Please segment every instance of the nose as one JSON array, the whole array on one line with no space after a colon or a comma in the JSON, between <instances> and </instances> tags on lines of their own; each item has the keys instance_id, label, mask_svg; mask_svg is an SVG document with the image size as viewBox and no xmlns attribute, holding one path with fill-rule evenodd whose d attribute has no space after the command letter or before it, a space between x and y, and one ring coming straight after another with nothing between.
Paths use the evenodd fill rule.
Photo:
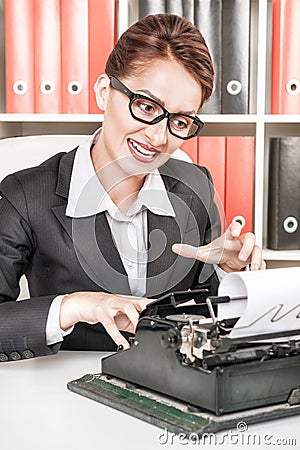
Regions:
<instances>
[{"instance_id":1,"label":"nose","mask_svg":"<svg viewBox=\"0 0 300 450\"><path fill-rule=\"evenodd\" d=\"M153 147L158 147L167 143L168 133L167 122L167 118L166 118L155 124L151 125L147 125L145 129L145 134L149 141Z\"/></svg>"}]
</instances>

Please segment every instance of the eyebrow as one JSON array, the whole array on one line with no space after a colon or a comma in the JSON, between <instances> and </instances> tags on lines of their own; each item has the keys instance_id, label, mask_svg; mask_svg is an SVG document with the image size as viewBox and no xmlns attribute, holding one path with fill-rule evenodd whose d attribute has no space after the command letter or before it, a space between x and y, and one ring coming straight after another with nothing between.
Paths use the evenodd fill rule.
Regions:
<instances>
[{"instance_id":1,"label":"eyebrow","mask_svg":"<svg viewBox=\"0 0 300 450\"><path fill-rule=\"evenodd\" d=\"M146 89L142 89L135 92L140 93L144 93L151 98L165 107L165 102L161 99L155 96L150 90ZM196 114L196 111L192 110L193 111L181 111L175 114L184 114L189 115Z\"/></svg>"}]
</instances>

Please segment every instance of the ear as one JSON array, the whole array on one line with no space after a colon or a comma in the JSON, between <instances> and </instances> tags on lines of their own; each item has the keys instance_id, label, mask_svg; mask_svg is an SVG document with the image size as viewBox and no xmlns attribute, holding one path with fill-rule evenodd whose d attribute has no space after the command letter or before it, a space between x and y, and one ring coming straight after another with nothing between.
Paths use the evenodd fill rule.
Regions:
<instances>
[{"instance_id":1,"label":"ear","mask_svg":"<svg viewBox=\"0 0 300 450\"><path fill-rule=\"evenodd\" d=\"M94 90L96 97L97 104L100 110L105 111L108 95L108 94L110 83L109 77L105 74L101 74L98 78L94 85Z\"/></svg>"}]
</instances>

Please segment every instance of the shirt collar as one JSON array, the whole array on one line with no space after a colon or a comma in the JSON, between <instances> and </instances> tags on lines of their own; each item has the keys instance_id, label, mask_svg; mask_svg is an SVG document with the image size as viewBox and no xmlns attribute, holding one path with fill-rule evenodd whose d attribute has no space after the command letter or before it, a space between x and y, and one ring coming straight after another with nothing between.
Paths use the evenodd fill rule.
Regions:
<instances>
[{"instance_id":1,"label":"shirt collar","mask_svg":"<svg viewBox=\"0 0 300 450\"><path fill-rule=\"evenodd\" d=\"M126 218L133 216L145 208L151 210L154 214L175 217L175 213L167 193L162 177L157 169L148 174L135 202L131 206L126 215L122 214L103 187L96 174L91 158L91 148L97 141L102 129L98 129L94 134L78 147L75 155L70 184L66 215L73 218L87 217L106 211L117 220L126 220Z\"/></svg>"}]
</instances>

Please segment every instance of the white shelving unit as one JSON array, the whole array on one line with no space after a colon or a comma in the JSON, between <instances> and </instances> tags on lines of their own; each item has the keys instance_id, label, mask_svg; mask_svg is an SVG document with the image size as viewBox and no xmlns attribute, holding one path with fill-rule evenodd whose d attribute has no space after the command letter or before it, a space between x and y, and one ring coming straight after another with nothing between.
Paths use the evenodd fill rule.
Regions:
<instances>
[{"instance_id":1,"label":"white shelving unit","mask_svg":"<svg viewBox=\"0 0 300 450\"><path fill-rule=\"evenodd\" d=\"M258 244L263 247L263 254L269 267L277 266L300 265L300 251L274 251L266 249L267 211L268 177L269 140L270 136L300 136L300 115L270 115L271 43L272 0L251 0L251 47L250 88L251 92L250 107L251 114L245 115L228 114L224 115L206 115L200 116L206 124L203 131L203 135L250 135L255 136L255 194L254 229ZM5 100L1 92L5 92L4 85L4 50L3 39L0 39L0 60L1 66L0 73L0 138L24 135L41 134L83 134L92 133L103 120L103 115L99 114L87 115L70 114L66 115L54 114L6 114L4 107ZM120 34L133 22L138 19L138 0L118 0L118 33ZM0 33L3 20L3 0L0 0Z\"/></svg>"}]
</instances>

